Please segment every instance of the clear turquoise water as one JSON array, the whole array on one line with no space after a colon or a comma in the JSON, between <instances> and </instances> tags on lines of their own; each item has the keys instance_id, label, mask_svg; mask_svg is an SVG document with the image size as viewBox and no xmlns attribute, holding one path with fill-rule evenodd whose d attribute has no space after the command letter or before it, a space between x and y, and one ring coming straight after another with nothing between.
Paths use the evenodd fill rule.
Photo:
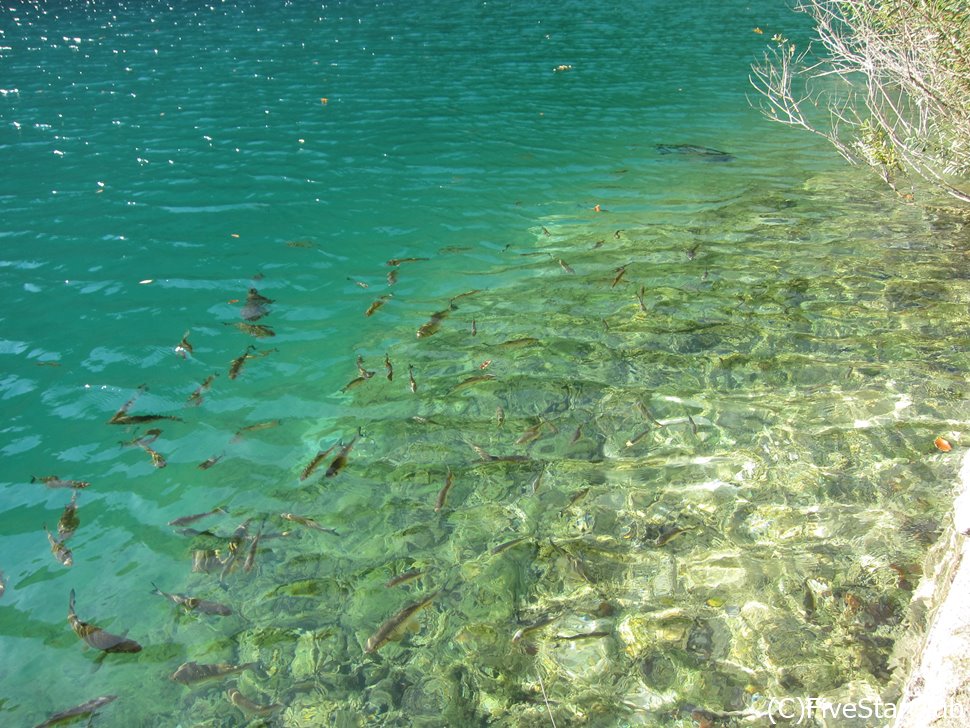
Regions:
<instances>
[{"instance_id":1,"label":"clear turquoise water","mask_svg":"<svg viewBox=\"0 0 970 728\"><path fill-rule=\"evenodd\" d=\"M279 703L270 725L517 725L555 720L560 725L692 725L690 710L762 710L770 697L883 688L921 556L940 529L967 414L967 227L952 211L903 205L862 171L845 167L820 143L764 121L747 103L747 68L774 31L798 38L797 18L775 5L630 3L608 8L577 2L328 4L7 4L0 12L1 322L0 533L0 714L9 725L26 725L102 694L120 696L96 718L96 725L244 725L250 720L225 698L229 684L260 704ZM193 573L192 549L220 549L241 522L263 535L252 572ZM56 525L70 494L29 481L52 474L82 481L71 569L54 561L43 528ZM80 618L140 641L138 655L99 655L78 640L64 618L73 587ZM415 632L365 655L364 643L390 615L439 589ZM179 664L258 661L259 670L188 688L168 679ZM299 477L315 452L354 435L363 433L337 477ZM236 329L249 287L268 297L273 338L255 339ZM232 617L185 614L151 592L151 585L232 605ZM193 524L218 538L182 536L166 523L220 505L230 512ZM179 417L136 427L106 423L145 384L130 413ZM129 441L158 426L162 470ZM279 519L281 511L311 516L341 536L308 530ZM346 392L358 354L377 376ZM387 589L385 581L414 567L427 572L418 581ZM253 343L259 352L230 380L229 365ZM732 154L714 157L656 145L698 145ZM219 374L197 408L187 398L213 372ZM439 311L449 311L432 337L414 334ZM440 513L433 507L450 468L454 484ZM485 462L470 445L523 460ZM402 264L388 287L388 258L430 258ZM942 433L958 446L945 456L931 444ZM175 350L186 330L194 351L184 359ZM242 427L279 420L278 426L235 435ZM369 318L363 313L383 294L394 294ZM394 381L384 378L383 355L394 362ZM518 641L516 630L551 619Z\"/></svg>"}]
</instances>

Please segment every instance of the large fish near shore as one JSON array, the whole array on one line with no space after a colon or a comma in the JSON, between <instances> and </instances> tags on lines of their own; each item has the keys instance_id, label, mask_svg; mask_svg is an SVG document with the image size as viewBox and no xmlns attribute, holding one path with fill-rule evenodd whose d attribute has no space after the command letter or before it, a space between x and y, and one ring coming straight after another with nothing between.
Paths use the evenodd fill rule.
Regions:
<instances>
[{"instance_id":1,"label":"large fish near shore","mask_svg":"<svg viewBox=\"0 0 970 728\"><path fill-rule=\"evenodd\" d=\"M678 154L698 158L708 162L729 162L734 160L735 158L732 154L707 147L688 144L658 144L654 146L660 154Z\"/></svg>"}]
</instances>

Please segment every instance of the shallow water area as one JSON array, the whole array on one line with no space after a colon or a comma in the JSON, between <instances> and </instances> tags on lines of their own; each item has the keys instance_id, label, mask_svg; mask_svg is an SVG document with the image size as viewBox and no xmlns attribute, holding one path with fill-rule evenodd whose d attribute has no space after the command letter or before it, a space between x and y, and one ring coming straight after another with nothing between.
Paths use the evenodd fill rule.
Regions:
<instances>
[{"instance_id":1,"label":"shallow water area","mask_svg":"<svg viewBox=\"0 0 970 728\"><path fill-rule=\"evenodd\" d=\"M861 170L847 169L823 146L764 121L747 105L747 67L774 30L800 31L785 11L731 3L704 11L642 3L600 12L581 3L465 4L444 17L431 3L263 7L238 1L180 12L163 4L4 8L0 148L20 174L0 181L3 312L0 394L5 406L0 487L0 717L25 726L101 695L117 695L93 725L518 725L522 724L692 726L709 715L716 725L765 724L772 697L879 695L893 677L890 656L926 551L940 530L967 424L968 226L957 211L905 205ZM100 654L80 641L64 618L73 588L78 618L143 645L137 654ZM72 490L30 481L52 475L82 482L68 568L50 550ZM190 661L238 666L227 675L186 685L170 678ZM229 606L225 617L151 593L154 588ZM941 434L954 444L953 454L933 447ZM172 519L224 509L175 527Z\"/></svg>"}]
</instances>

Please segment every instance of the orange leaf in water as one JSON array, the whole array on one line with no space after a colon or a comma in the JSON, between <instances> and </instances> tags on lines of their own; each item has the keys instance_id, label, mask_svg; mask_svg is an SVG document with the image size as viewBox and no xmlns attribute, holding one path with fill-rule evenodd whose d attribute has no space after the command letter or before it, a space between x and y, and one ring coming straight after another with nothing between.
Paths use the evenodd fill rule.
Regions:
<instances>
[{"instance_id":1,"label":"orange leaf in water","mask_svg":"<svg viewBox=\"0 0 970 728\"><path fill-rule=\"evenodd\" d=\"M942 437L938 437L934 440L934 444L941 452L948 452L952 450L952 446L947 440Z\"/></svg>"}]
</instances>

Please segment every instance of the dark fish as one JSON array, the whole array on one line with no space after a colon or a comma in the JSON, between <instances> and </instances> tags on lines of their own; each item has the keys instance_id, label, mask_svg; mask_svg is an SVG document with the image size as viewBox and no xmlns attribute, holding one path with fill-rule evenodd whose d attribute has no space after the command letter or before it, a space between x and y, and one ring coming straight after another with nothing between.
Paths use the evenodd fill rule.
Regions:
<instances>
[{"instance_id":1,"label":"dark fish","mask_svg":"<svg viewBox=\"0 0 970 728\"><path fill-rule=\"evenodd\" d=\"M562 641L573 641L582 639L601 638L608 637L611 633L608 631L594 631L594 632L574 634L572 635L556 635L554 639Z\"/></svg>"},{"instance_id":2,"label":"dark fish","mask_svg":"<svg viewBox=\"0 0 970 728\"><path fill-rule=\"evenodd\" d=\"M271 304L275 302L273 300L261 295L256 289L252 287L248 289L247 296L247 303Z\"/></svg>"},{"instance_id":3,"label":"dark fish","mask_svg":"<svg viewBox=\"0 0 970 728\"><path fill-rule=\"evenodd\" d=\"M226 693L227 699L244 713L248 715L254 715L264 717L269 715L285 706L275 703L274 704L264 705L258 704L250 700L240 693L239 689L233 688L229 688Z\"/></svg>"},{"instance_id":4,"label":"dark fish","mask_svg":"<svg viewBox=\"0 0 970 728\"><path fill-rule=\"evenodd\" d=\"M247 295L247 301L241 311L242 318L248 321L255 321L266 316L269 312L265 306L274 302L272 300L263 296L254 288L249 288Z\"/></svg>"},{"instance_id":5,"label":"dark fish","mask_svg":"<svg viewBox=\"0 0 970 728\"><path fill-rule=\"evenodd\" d=\"M34 727L37 728L50 728L51 726L60 725L69 722L74 722L83 718L90 718L98 710L116 700L118 696L114 695L108 695L93 699L75 707L53 714L44 722Z\"/></svg>"},{"instance_id":6,"label":"dark fish","mask_svg":"<svg viewBox=\"0 0 970 728\"><path fill-rule=\"evenodd\" d=\"M354 282L356 285L360 287L365 289L369 287L367 283L362 281L358 281L350 277L347 277L347 280Z\"/></svg>"},{"instance_id":7,"label":"dark fish","mask_svg":"<svg viewBox=\"0 0 970 728\"><path fill-rule=\"evenodd\" d=\"M497 427L501 427L505 421L505 412L501 405L497 405L495 414Z\"/></svg>"},{"instance_id":8,"label":"dark fish","mask_svg":"<svg viewBox=\"0 0 970 728\"><path fill-rule=\"evenodd\" d=\"M64 566L69 567L73 566L73 556L71 550L64 545L62 540L56 540L45 524L44 528L51 546L51 551L55 558Z\"/></svg>"},{"instance_id":9,"label":"dark fish","mask_svg":"<svg viewBox=\"0 0 970 728\"><path fill-rule=\"evenodd\" d=\"M50 488L65 488L82 489L90 486L90 482L71 480L63 480L55 475L50 476L36 477L31 476L31 483L35 483L39 482L44 484Z\"/></svg>"},{"instance_id":10,"label":"dark fish","mask_svg":"<svg viewBox=\"0 0 970 728\"><path fill-rule=\"evenodd\" d=\"M366 370L366 369L363 365L363 359L361 355L357 355L356 365L360 376L366 379L369 379L374 376L375 372Z\"/></svg>"},{"instance_id":11,"label":"dark fish","mask_svg":"<svg viewBox=\"0 0 970 728\"><path fill-rule=\"evenodd\" d=\"M370 317L374 313L389 300L393 296L390 294L384 294L377 299L373 302L371 304L365 312L365 317Z\"/></svg>"},{"instance_id":12,"label":"dark fish","mask_svg":"<svg viewBox=\"0 0 970 728\"><path fill-rule=\"evenodd\" d=\"M5 578L3 572L0 572L0 597L2 597L4 593L6 585Z\"/></svg>"},{"instance_id":13,"label":"dark fish","mask_svg":"<svg viewBox=\"0 0 970 728\"><path fill-rule=\"evenodd\" d=\"M141 384L137 389L135 394L119 408L113 417L109 420L109 424L114 424L120 418L126 415L127 412L139 396L147 390L147 385Z\"/></svg>"},{"instance_id":14,"label":"dark fish","mask_svg":"<svg viewBox=\"0 0 970 728\"><path fill-rule=\"evenodd\" d=\"M422 576L425 572L417 569L413 569L402 573L392 578L385 583L385 588L391 588L409 582Z\"/></svg>"},{"instance_id":15,"label":"dark fish","mask_svg":"<svg viewBox=\"0 0 970 728\"><path fill-rule=\"evenodd\" d=\"M542 628L550 624L557 619L557 615L545 615L534 622L517 630L512 637L512 642L519 642L530 633Z\"/></svg>"},{"instance_id":16,"label":"dark fish","mask_svg":"<svg viewBox=\"0 0 970 728\"><path fill-rule=\"evenodd\" d=\"M410 627L412 620L417 613L430 604L437 595L437 591L427 597L403 608L386 620L366 642L364 652L368 654L374 653L391 640L399 638L402 632Z\"/></svg>"},{"instance_id":17,"label":"dark fish","mask_svg":"<svg viewBox=\"0 0 970 728\"><path fill-rule=\"evenodd\" d=\"M589 492L589 487L585 487L571 493L563 510L570 507L580 500L584 498Z\"/></svg>"},{"instance_id":18,"label":"dark fish","mask_svg":"<svg viewBox=\"0 0 970 728\"><path fill-rule=\"evenodd\" d=\"M217 456L213 456L202 462L197 465L197 469L206 470L212 467L217 463L224 457L224 453Z\"/></svg>"},{"instance_id":19,"label":"dark fish","mask_svg":"<svg viewBox=\"0 0 970 728\"><path fill-rule=\"evenodd\" d=\"M243 569L247 574L251 571L255 563L255 559L258 549L258 545L262 535L262 524L260 528L251 540L249 550L244 564Z\"/></svg>"},{"instance_id":20,"label":"dark fish","mask_svg":"<svg viewBox=\"0 0 970 728\"><path fill-rule=\"evenodd\" d=\"M225 537L219 535L208 529L202 530L187 527L176 529L176 533L189 537L204 537L210 539L221 541L225 541Z\"/></svg>"},{"instance_id":21,"label":"dark fish","mask_svg":"<svg viewBox=\"0 0 970 728\"><path fill-rule=\"evenodd\" d=\"M213 571L218 567L224 565L217 550L206 549L192 551L193 563L191 571L194 573L209 573Z\"/></svg>"},{"instance_id":22,"label":"dark fish","mask_svg":"<svg viewBox=\"0 0 970 728\"><path fill-rule=\"evenodd\" d=\"M569 274L574 274L575 270L565 262L561 259L558 259L558 262L563 271Z\"/></svg>"},{"instance_id":23,"label":"dark fish","mask_svg":"<svg viewBox=\"0 0 970 728\"><path fill-rule=\"evenodd\" d=\"M398 271L396 269L390 270L387 275L387 285L390 286L394 285L397 281L398 277Z\"/></svg>"},{"instance_id":24,"label":"dark fish","mask_svg":"<svg viewBox=\"0 0 970 728\"><path fill-rule=\"evenodd\" d=\"M698 250L700 246L699 242L684 252L689 260L694 260L696 256Z\"/></svg>"},{"instance_id":25,"label":"dark fish","mask_svg":"<svg viewBox=\"0 0 970 728\"><path fill-rule=\"evenodd\" d=\"M314 248L317 246L313 242L306 240L296 240L294 241L288 241L286 244L287 247L296 248L303 248L307 249Z\"/></svg>"},{"instance_id":26,"label":"dark fish","mask_svg":"<svg viewBox=\"0 0 970 728\"><path fill-rule=\"evenodd\" d=\"M117 414L108 421L108 424L117 424L124 425L141 424L163 420L182 421L181 418L173 416L151 415L137 415Z\"/></svg>"},{"instance_id":27,"label":"dark fish","mask_svg":"<svg viewBox=\"0 0 970 728\"><path fill-rule=\"evenodd\" d=\"M358 430L358 434L354 436L350 443L343 447L336 458L332 461L325 474L325 477L333 477L339 473L342 468L346 465L349 453L360 436L360 430Z\"/></svg>"},{"instance_id":28,"label":"dark fish","mask_svg":"<svg viewBox=\"0 0 970 728\"><path fill-rule=\"evenodd\" d=\"M434 334L439 330L441 322L450 315L451 309L449 308L432 314L430 320L421 326L416 333L417 338L425 338Z\"/></svg>"},{"instance_id":29,"label":"dark fish","mask_svg":"<svg viewBox=\"0 0 970 728\"><path fill-rule=\"evenodd\" d=\"M545 464L542 468L533 481L531 485L531 490L534 495L537 492L541 484L542 479L545 473Z\"/></svg>"},{"instance_id":30,"label":"dark fish","mask_svg":"<svg viewBox=\"0 0 970 728\"><path fill-rule=\"evenodd\" d=\"M218 373L213 373L206 378L203 382L188 398L188 402L194 406L197 406L201 404L203 397L203 393L209 389L213 381L218 375Z\"/></svg>"},{"instance_id":31,"label":"dark fish","mask_svg":"<svg viewBox=\"0 0 970 728\"><path fill-rule=\"evenodd\" d=\"M367 381L368 377L358 376L349 382L342 388L341 392L346 392L362 384Z\"/></svg>"},{"instance_id":32,"label":"dark fish","mask_svg":"<svg viewBox=\"0 0 970 728\"><path fill-rule=\"evenodd\" d=\"M483 460L489 462L526 462L530 461L530 457L523 455L510 455L496 456L490 454L480 447L471 443L467 443L479 456Z\"/></svg>"},{"instance_id":33,"label":"dark fish","mask_svg":"<svg viewBox=\"0 0 970 728\"><path fill-rule=\"evenodd\" d=\"M476 294L481 292L481 289L474 289L457 295L449 299L449 304L452 309L456 308L455 302L462 299Z\"/></svg>"},{"instance_id":34,"label":"dark fish","mask_svg":"<svg viewBox=\"0 0 970 728\"><path fill-rule=\"evenodd\" d=\"M182 357L183 359L187 358L187 355L193 353L193 346L188 342L189 331L186 331L178 345L174 348L175 353Z\"/></svg>"},{"instance_id":35,"label":"dark fish","mask_svg":"<svg viewBox=\"0 0 970 728\"><path fill-rule=\"evenodd\" d=\"M125 637L109 633L93 625L80 621L75 612L75 593L72 588L69 599L68 621L77 635L89 645L105 652L125 652L129 653L141 651L142 647L136 642Z\"/></svg>"},{"instance_id":36,"label":"dark fish","mask_svg":"<svg viewBox=\"0 0 970 728\"><path fill-rule=\"evenodd\" d=\"M576 427L576 428L570 440L570 444L575 444L582 436L582 423Z\"/></svg>"},{"instance_id":37,"label":"dark fish","mask_svg":"<svg viewBox=\"0 0 970 728\"><path fill-rule=\"evenodd\" d=\"M636 295L639 305L641 311L647 314L647 309L644 302L645 287L642 285Z\"/></svg>"},{"instance_id":38,"label":"dark fish","mask_svg":"<svg viewBox=\"0 0 970 728\"><path fill-rule=\"evenodd\" d=\"M234 379L238 377L243 366L246 360L251 357L251 352L257 348L253 345L249 345L242 355L232 360L229 370L228 375L230 379Z\"/></svg>"},{"instance_id":39,"label":"dark fish","mask_svg":"<svg viewBox=\"0 0 970 728\"><path fill-rule=\"evenodd\" d=\"M225 605L219 603L185 595L168 593L161 590L152 582L153 589L152 594L156 594L164 597L176 604L184 608L187 612L192 611L196 611L206 614L222 616L228 616L232 614L232 609Z\"/></svg>"},{"instance_id":40,"label":"dark fish","mask_svg":"<svg viewBox=\"0 0 970 728\"><path fill-rule=\"evenodd\" d=\"M237 430L234 434L233 441L240 439L244 434L273 428L280 426L282 423L282 419L277 419L273 420L265 421L243 427Z\"/></svg>"},{"instance_id":41,"label":"dark fish","mask_svg":"<svg viewBox=\"0 0 970 728\"><path fill-rule=\"evenodd\" d=\"M537 345L540 343L538 339L531 337L524 337L516 339L507 340L497 345L497 348L506 349L511 349L520 348Z\"/></svg>"},{"instance_id":42,"label":"dark fish","mask_svg":"<svg viewBox=\"0 0 970 728\"><path fill-rule=\"evenodd\" d=\"M251 519L248 518L238 526L237 526L232 535L229 539L227 545L227 550L232 557L235 557L238 551L248 534L248 525Z\"/></svg>"},{"instance_id":43,"label":"dark fish","mask_svg":"<svg viewBox=\"0 0 970 728\"><path fill-rule=\"evenodd\" d=\"M430 259L423 257L409 257L411 258L390 259L385 264L391 267L396 267L403 263L409 262L426 261Z\"/></svg>"},{"instance_id":44,"label":"dark fish","mask_svg":"<svg viewBox=\"0 0 970 728\"><path fill-rule=\"evenodd\" d=\"M79 525L79 518L77 515L77 491L75 491L69 504L66 505L62 514L58 522L57 529L61 542L63 542L73 535Z\"/></svg>"},{"instance_id":45,"label":"dark fish","mask_svg":"<svg viewBox=\"0 0 970 728\"><path fill-rule=\"evenodd\" d=\"M305 480L313 473L320 463L337 445L337 442L325 451L319 451L301 473L300 480Z\"/></svg>"},{"instance_id":46,"label":"dark fish","mask_svg":"<svg viewBox=\"0 0 970 728\"><path fill-rule=\"evenodd\" d=\"M661 154L678 154L685 155L702 159L708 162L729 162L735 159L734 155L719 150L706 147L688 144L657 144L656 149Z\"/></svg>"},{"instance_id":47,"label":"dark fish","mask_svg":"<svg viewBox=\"0 0 970 728\"><path fill-rule=\"evenodd\" d=\"M612 281L611 288L614 288L624 275L626 271L626 265L619 267L615 269L616 275Z\"/></svg>"},{"instance_id":48,"label":"dark fish","mask_svg":"<svg viewBox=\"0 0 970 728\"><path fill-rule=\"evenodd\" d=\"M636 407L644 416L648 420L658 427L664 427L665 425L654 417L647 407L641 402L637 402Z\"/></svg>"},{"instance_id":49,"label":"dark fish","mask_svg":"<svg viewBox=\"0 0 970 728\"><path fill-rule=\"evenodd\" d=\"M627 440L625 444L626 447L632 447L638 443L644 437L652 431L652 428L648 427L632 437Z\"/></svg>"},{"instance_id":50,"label":"dark fish","mask_svg":"<svg viewBox=\"0 0 970 728\"><path fill-rule=\"evenodd\" d=\"M194 514L176 518L168 523L169 526L183 526L214 514L219 513L227 514L227 511L221 507L217 507L207 512Z\"/></svg>"},{"instance_id":51,"label":"dark fish","mask_svg":"<svg viewBox=\"0 0 970 728\"><path fill-rule=\"evenodd\" d=\"M416 393L417 387L416 382L414 378L414 371L413 367L410 363L408 366L409 372L409 386L412 393Z\"/></svg>"},{"instance_id":52,"label":"dark fish","mask_svg":"<svg viewBox=\"0 0 970 728\"><path fill-rule=\"evenodd\" d=\"M338 532L334 529L329 527L325 527L321 525L315 520L308 517L298 515L291 513L285 512L280 514L280 517L286 520L297 523L309 528L334 535L339 536Z\"/></svg>"},{"instance_id":53,"label":"dark fish","mask_svg":"<svg viewBox=\"0 0 970 728\"><path fill-rule=\"evenodd\" d=\"M690 414L688 414L687 417L691 427L692 434L696 436L698 433L698 427L696 423Z\"/></svg>"},{"instance_id":54,"label":"dark fish","mask_svg":"<svg viewBox=\"0 0 970 728\"><path fill-rule=\"evenodd\" d=\"M558 431L553 424L540 419L537 424L529 428L516 440L515 444L520 445L529 443L538 440L544 427L549 426Z\"/></svg>"},{"instance_id":55,"label":"dark fish","mask_svg":"<svg viewBox=\"0 0 970 728\"><path fill-rule=\"evenodd\" d=\"M548 231L550 230L544 225L542 227L542 234L545 235L552 235L552 233Z\"/></svg>"},{"instance_id":56,"label":"dark fish","mask_svg":"<svg viewBox=\"0 0 970 728\"><path fill-rule=\"evenodd\" d=\"M462 390L483 382L494 380L496 376L489 374L485 374L483 375L477 375L467 378L451 389L450 394L456 393Z\"/></svg>"},{"instance_id":57,"label":"dark fish","mask_svg":"<svg viewBox=\"0 0 970 728\"><path fill-rule=\"evenodd\" d=\"M393 381L393 367L391 362L387 353L386 352L384 361L386 372L386 376L388 381Z\"/></svg>"},{"instance_id":58,"label":"dark fish","mask_svg":"<svg viewBox=\"0 0 970 728\"><path fill-rule=\"evenodd\" d=\"M197 663L193 661L184 663L172 674L171 679L185 685L190 685L207 680L220 678L249 669L256 669L259 665L255 662L236 665L226 663L206 664Z\"/></svg>"},{"instance_id":59,"label":"dark fish","mask_svg":"<svg viewBox=\"0 0 970 728\"><path fill-rule=\"evenodd\" d=\"M150 456L154 467L159 468L163 468L167 466L167 462L163 456L151 447L143 443L138 443Z\"/></svg>"},{"instance_id":60,"label":"dark fish","mask_svg":"<svg viewBox=\"0 0 970 728\"><path fill-rule=\"evenodd\" d=\"M521 536L503 543L490 549L489 554L492 555L497 555L529 539L527 536Z\"/></svg>"},{"instance_id":61,"label":"dark fish","mask_svg":"<svg viewBox=\"0 0 970 728\"><path fill-rule=\"evenodd\" d=\"M261 338L274 337L275 333L273 329L267 325L253 324L242 322L225 322L225 325L232 325L240 331L256 338Z\"/></svg>"},{"instance_id":62,"label":"dark fish","mask_svg":"<svg viewBox=\"0 0 970 728\"><path fill-rule=\"evenodd\" d=\"M440 512L444 506L446 498L453 484L453 476L449 467L444 485L439 492L437 497L435 506L434 508L435 512Z\"/></svg>"},{"instance_id":63,"label":"dark fish","mask_svg":"<svg viewBox=\"0 0 970 728\"><path fill-rule=\"evenodd\" d=\"M146 431L145 436L135 437L130 441L119 443L125 446L148 445L157 440L162 433L161 429L154 428Z\"/></svg>"},{"instance_id":64,"label":"dark fish","mask_svg":"<svg viewBox=\"0 0 970 728\"><path fill-rule=\"evenodd\" d=\"M661 547L692 529L689 528L683 528L676 526L669 526L662 531L656 538L653 543L656 547Z\"/></svg>"},{"instance_id":65,"label":"dark fish","mask_svg":"<svg viewBox=\"0 0 970 728\"><path fill-rule=\"evenodd\" d=\"M471 333L472 337L477 335L477 324L475 319L473 319L471 327Z\"/></svg>"}]
</instances>

